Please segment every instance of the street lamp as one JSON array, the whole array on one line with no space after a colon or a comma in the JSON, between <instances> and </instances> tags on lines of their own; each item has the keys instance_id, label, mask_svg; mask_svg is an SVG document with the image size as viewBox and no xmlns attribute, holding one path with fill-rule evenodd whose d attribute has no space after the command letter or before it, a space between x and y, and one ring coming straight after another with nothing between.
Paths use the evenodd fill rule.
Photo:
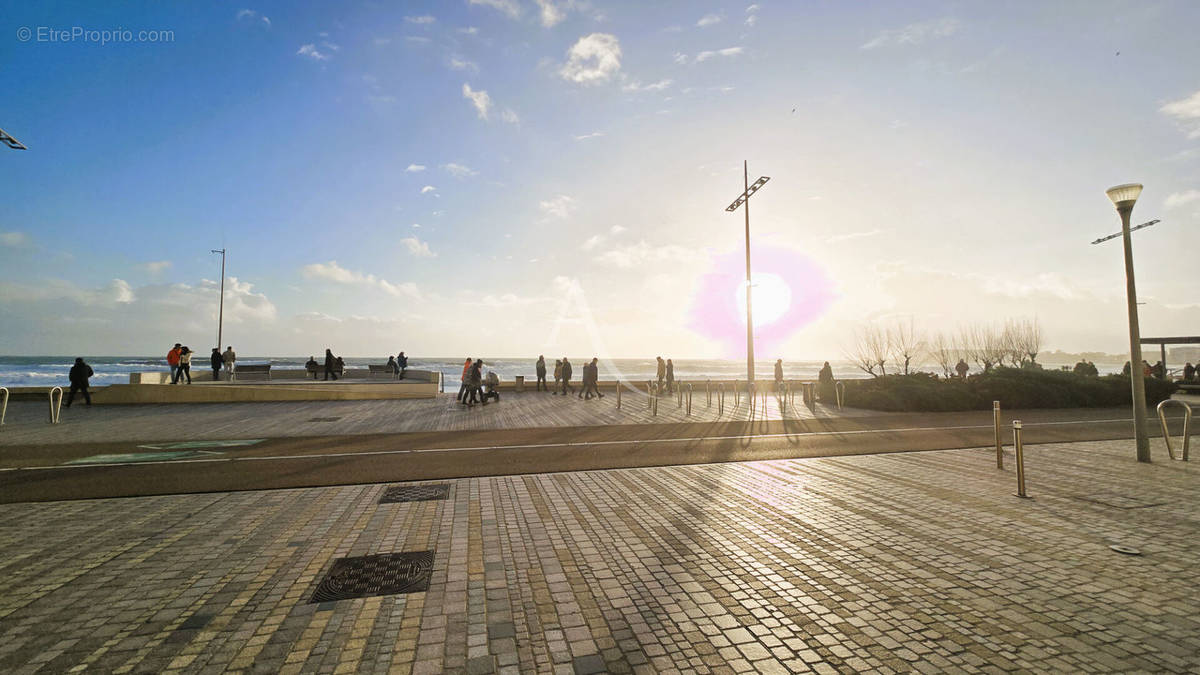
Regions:
<instances>
[{"instance_id":1,"label":"street lamp","mask_svg":"<svg viewBox=\"0 0 1200 675\"><path fill-rule=\"evenodd\" d=\"M218 250L211 250L211 253L220 253L222 257L220 289L219 315L217 349L219 349L222 342L223 312L223 296L224 298L223 288L225 273L225 248Z\"/></svg>"},{"instance_id":2,"label":"street lamp","mask_svg":"<svg viewBox=\"0 0 1200 675\"><path fill-rule=\"evenodd\" d=\"M23 150L28 149L21 142L9 135L0 128L0 143L3 143L12 149Z\"/></svg>"},{"instance_id":3,"label":"street lamp","mask_svg":"<svg viewBox=\"0 0 1200 675\"><path fill-rule=\"evenodd\" d=\"M1127 301L1130 341L1130 372L1132 387L1134 426L1137 461L1147 463L1151 461L1146 422L1144 373L1142 363L1135 282L1130 231L1130 217L1134 206L1143 189L1142 184L1123 184L1108 189L1106 193L1117 209L1122 222L1122 233L1127 291Z\"/></svg>"},{"instance_id":4,"label":"street lamp","mask_svg":"<svg viewBox=\"0 0 1200 675\"><path fill-rule=\"evenodd\" d=\"M746 259L746 300L747 322L747 376L748 384L754 382L754 354L751 297L751 272L750 249L749 210L749 197L761 188L770 178L765 176L758 178L754 184L750 185L748 181L748 164L744 159L744 192L726 208L726 212L733 212L740 206L744 205L745 217Z\"/></svg>"}]
</instances>

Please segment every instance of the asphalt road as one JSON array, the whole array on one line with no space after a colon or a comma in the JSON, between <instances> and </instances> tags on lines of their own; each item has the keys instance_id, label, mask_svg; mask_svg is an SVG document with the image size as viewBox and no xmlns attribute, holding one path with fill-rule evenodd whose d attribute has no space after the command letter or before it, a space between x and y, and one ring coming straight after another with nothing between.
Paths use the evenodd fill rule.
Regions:
<instances>
[{"instance_id":1,"label":"asphalt road","mask_svg":"<svg viewBox=\"0 0 1200 675\"><path fill-rule=\"evenodd\" d=\"M881 453L994 446L994 431L990 412L969 413L904 414L818 420L639 425L445 432L268 439L254 445L175 450L179 459L153 459L165 450L124 443L12 447L0 449L0 503L303 487L684 464ZM1023 419L1025 444L1132 438L1132 424L1125 409L1019 411L1006 413L1001 436L1011 454L1012 434L1009 419ZM127 455L104 459L95 455ZM67 464L87 458L88 464Z\"/></svg>"}]
</instances>

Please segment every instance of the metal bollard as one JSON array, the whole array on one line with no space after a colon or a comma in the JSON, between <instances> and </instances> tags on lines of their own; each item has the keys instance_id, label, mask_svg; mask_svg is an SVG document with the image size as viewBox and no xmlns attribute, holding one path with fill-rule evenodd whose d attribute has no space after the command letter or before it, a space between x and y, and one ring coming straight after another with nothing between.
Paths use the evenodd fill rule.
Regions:
<instances>
[{"instance_id":1,"label":"metal bollard","mask_svg":"<svg viewBox=\"0 0 1200 675\"><path fill-rule=\"evenodd\" d=\"M677 407L683 407L683 383L677 381L675 384L675 396L677 400Z\"/></svg>"},{"instance_id":2,"label":"metal bollard","mask_svg":"<svg viewBox=\"0 0 1200 675\"><path fill-rule=\"evenodd\" d=\"M706 406L711 407L712 398L711 389L711 378L706 380L705 390L706 396Z\"/></svg>"},{"instance_id":3,"label":"metal bollard","mask_svg":"<svg viewBox=\"0 0 1200 675\"><path fill-rule=\"evenodd\" d=\"M647 409L649 410L653 409L653 389L654 385L652 381L648 380L646 385L647 397Z\"/></svg>"},{"instance_id":4,"label":"metal bollard","mask_svg":"<svg viewBox=\"0 0 1200 675\"><path fill-rule=\"evenodd\" d=\"M1001 438L1001 424L1000 401L993 401L994 431L994 436L996 453L997 469L1003 469L1003 450Z\"/></svg>"},{"instance_id":5,"label":"metal bollard","mask_svg":"<svg viewBox=\"0 0 1200 675\"><path fill-rule=\"evenodd\" d=\"M616 385L616 407L619 411L621 409L622 397L622 391L623 387L621 382L618 378Z\"/></svg>"},{"instance_id":6,"label":"metal bollard","mask_svg":"<svg viewBox=\"0 0 1200 675\"><path fill-rule=\"evenodd\" d=\"M740 405L740 395L739 380L735 379L733 383L733 391L735 395L735 405Z\"/></svg>"},{"instance_id":7,"label":"metal bollard","mask_svg":"<svg viewBox=\"0 0 1200 675\"><path fill-rule=\"evenodd\" d=\"M719 384L719 415L723 414L725 394L725 386L723 382Z\"/></svg>"},{"instance_id":8,"label":"metal bollard","mask_svg":"<svg viewBox=\"0 0 1200 675\"><path fill-rule=\"evenodd\" d=\"M657 417L658 408L658 404L661 393L661 389L656 385L654 385L653 393L652 398L652 415Z\"/></svg>"},{"instance_id":9,"label":"metal bollard","mask_svg":"<svg viewBox=\"0 0 1200 675\"><path fill-rule=\"evenodd\" d=\"M693 386L690 382L687 385L687 394L686 415L689 416L691 415L692 402L693 390Z\"/></svg>"},{"instance_id":10,"label":"metal bollard","mask_svg":"<svg viewBox=\"0 0 1200 675\"><path fill-rule=\"evenodd\" d=\"M60 420L61 407L63 395L63 391L62 387L56 386L50 389L48 393L49 401L49 423L54 424L58 424Z\"/></svg>"},{"instance_id":11,"label":"metal bollard","mask_svg":"<svg viewBox=\"0 0 1200 675\"><path fill-rule=\"evenodd\" d=\"M845 384L841 381L837 381L835 384L835 393L837 405L839 410L843 409L845 394Z\"/></svg>"},{"instance_id":12,"label":"metal bollard","mask_svg":"<svg viewBox=\"0 0 1200 675\"><path fill-rule=\"evenodd\" d=\"M1023 448L1021 435L1023 426L1021 420L1014 420L1013 423L1014 444L1015 448L1017 480L1018 489L1017 496L1023 498L1028 498L1025 488L1025 478L1023 456Z\"/></svg>"},{"instance_id":13,"label":"metal bollard","mask_svg":"<svg viewBox=\"0 0 1200 675\"><path fill-rule=\"evenodd\" d=\"M1171 444L1164 408L1167 404L1174 403L1181 405L1184 409L1183 442L1181 456L1181 461L1189 461L1190 424L1192 416L1191 406L1183 401L1168 399L1159 403L1156 409L1159 417L1164 439L1170 460L1177 460Z\"/></svg>"},{"instance_id":14,"label":"metal bollard","mask_svg":"<svg viewBox=\"0 0 1200 675\"><path fill-rule=\"evenodd\" d=\"M4 424L9 397L9 390L5 387L0 387L0 392L3 396L3 401L0 405L0 426L1 428Z\"/></svg>"}]
</instances>

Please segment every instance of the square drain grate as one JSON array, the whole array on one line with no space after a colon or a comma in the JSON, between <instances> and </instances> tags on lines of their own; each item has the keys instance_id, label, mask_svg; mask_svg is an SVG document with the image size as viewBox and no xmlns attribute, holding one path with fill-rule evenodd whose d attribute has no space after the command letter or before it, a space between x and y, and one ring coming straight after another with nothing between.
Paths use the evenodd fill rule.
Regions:
<instances>
[{"instance_id":1,"label":"square drain grate","mask_svg":"<svg viewBox=\"0 0 1200 675\"><path fill-rule=\"evenodd\" d=\"M384 493L378 503L393 503L438 500L448 499L449 484L442 484L424 484L394 487L388 488Z\"/></svg>"},{"instance_id":2,"label":"square drain grate","mask_svg":"<svg viewBox=\"0 0 1200 675\"><path fill-rule=\"evenodd\" d=\"M1157 501L1108 493L1102 493L1098 494L1080 496L1075 498L1085 501L1120 509L1129 509L1153 507L1162 505L1166 502Z\"/></svg>"},{"instance_id":3,"label":"square drain grate","mask_svg":"<svg viewBox=\"0 0 1200 675\"><path fill-rule=\"evenodd\" d=\"M308 418L307 422L332 422L339 421L342 417L316 417L312 418Z\"/></svg>"},{"instance_id":4,"label":"square drain grate","mask_svg":"<svg viewBox=\"0 0 1200 675\"><path fill-rule=\"evenodd\" d=\"M347 599L421 592L427 592L435 555L433 551L393 553L336 559L329 571L319 583L309 603L321 603Z\"/></svg>"}]
</instances>

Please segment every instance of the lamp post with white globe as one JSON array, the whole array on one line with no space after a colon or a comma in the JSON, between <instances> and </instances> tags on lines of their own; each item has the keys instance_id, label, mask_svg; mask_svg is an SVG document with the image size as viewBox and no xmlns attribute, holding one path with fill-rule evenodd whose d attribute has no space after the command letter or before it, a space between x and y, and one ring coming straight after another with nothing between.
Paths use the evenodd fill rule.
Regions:
<instances>
[{"instance_id":1,"label":"lamp post with white globe","mask_svg":"<svg viewBox=\"0 0 1200 675\"><path fill-rule=\"evenodd\" d=\"M1138 320L1136 292L1130 231L1130 219L1133 208L1143 189L1142 184L1123 184L1108 189L1106 193L1117 209L1122 222L1122 236L1124 251L1130 343L1130 371L1132 391L1134 423L1137 462L1151 462L1146 422L1144 374L1142 366L1143 359L1140 344L1140 332Z\"/></svg>"}]
</instances>

